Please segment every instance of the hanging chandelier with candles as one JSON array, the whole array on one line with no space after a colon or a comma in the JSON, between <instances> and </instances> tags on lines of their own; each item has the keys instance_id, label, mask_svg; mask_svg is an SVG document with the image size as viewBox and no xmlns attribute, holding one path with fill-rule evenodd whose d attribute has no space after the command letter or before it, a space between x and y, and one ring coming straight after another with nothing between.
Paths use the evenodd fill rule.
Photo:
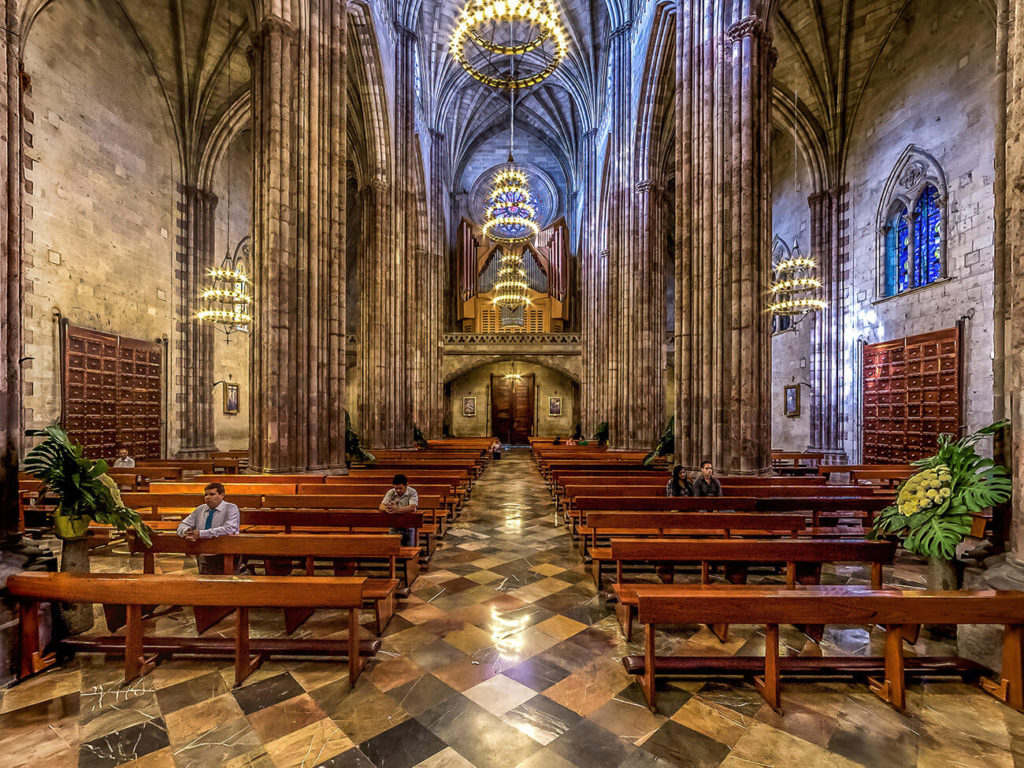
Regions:
<instances>
[{"instance_id":1,"label":"hanging chandelier with candles","mask_svg":"<svg viewBox=\"0 0 1024 768\"><path fill-rule=\"evenodd\" d=\"M235 332L248 332L252 318L252 297L249 277L241 267L237 259L226 258L222 267L207 270L208 286L200 294L202 308L194 315L198 321L210 323L228 337Z\"/></svg>"},{"instance_id":2,"label":"hanging chandelier with candles","mask_svg":"<svg viewBox=\"0 0 1024 768\"><path fill-rule=\"evenodd\" d=\"M822 282L815 275L817 264L815 259L797 255L778 262L774 267L777 280L770 285L771 296L768 310L772 315L794 317L825 309L828 304L815 296L822 287ZM798 244L796 250L799 255Z\"/></svg>"},{"instance_id":3,"label":"hanging chandelier with candles","mask_svg":"<svg viewBox=\"0 0 1024 768\"><path fill-rule=\"evenodd\" d=\"M501 251L501 257L496 282L494 287L495 293L492 303L505 309L512 310L530 304L529 291L522 255L518 250Z\"/></svg>"},{"instance_id":4,"label":"hanging chandelier with candles","mask_svg":"<svg viewBox=\"0 0 1024 768\"><path fill-rule=\"evenodd\" d=\"M513 244L525 242L536 236L540 229L536 219L536 209L533 204L526 175L512 165L513 160L510 155L509 162L503 170L498 173L494 180L494 186L488 196L488 205L485 211L485 219L482 229L484 235L495 242Z\"/></svg>"},{"instance_id":5,"label":"hanging chandelier with candles","mask_svg":"<svg viewBox=\"0 0 1024 768\"><path fill-rule=\"evenodd\" d=\"M450 40L450 53L472 77L488 86L512 90L529 87L542 81L552 74L566 55L568 43L555 6L556 0L468 0Z\"/></svg>"}]
</instances>

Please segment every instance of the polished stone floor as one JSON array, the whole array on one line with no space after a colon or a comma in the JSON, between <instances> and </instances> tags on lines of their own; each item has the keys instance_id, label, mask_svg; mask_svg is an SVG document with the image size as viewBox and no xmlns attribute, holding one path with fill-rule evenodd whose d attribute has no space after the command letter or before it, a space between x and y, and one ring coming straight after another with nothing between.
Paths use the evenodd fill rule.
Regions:
<instances>
[{"instance_id":1,"label":"polished stone floor","mask_svg":"<svg viewBox=\"0 0 1024 768\"><path fill-rule=\"evenodd\" d=\"M667 683L659 693L659 711L650 713L637 686L623 670L619 658L641 648L625 642L613 614L594 587L564 528L553 527L551 502L525 451L514 451L488 469L456 525L388 629L380 652L350 693L344 663L269 662L235 690L231 663L181 659L165 662L140 681L122 686L118 661L88 654L4 692L0 701L0 766L133 766L137 768L221 766L371 768L640 768L644 766L832 766L903 767L1024 765L1024 718L976 689L958 682L934 681L911 685L908 715L898 714L857 683L784 684L782 715L771 711L749 683ZM660 636L658 644L683 654L756 654L763 648L763 633L755 627L735 627L726 645L705 630L691 627ZM788 654L878 652L881 635L861 629L829 629L820 649L793 628L783 629ZM339 615L319 612L298 631L324 637L342 628ZM93 570L142 569L117 552L93 558ZM901 564L886 580L919 587L923 579L918 568ZM281 614L268 612L253 619L254 634L281 632ZM192 623L186 611L176 611L155 621L180 633ZM834 582L863 582L865 574L853 567L828 573ZM941 651L942 642L924 638L908 653ZM160 561L164 573L183 569L181 558ZM209 631L230 634L230 617Z\"/></svg>"}]
</instances>

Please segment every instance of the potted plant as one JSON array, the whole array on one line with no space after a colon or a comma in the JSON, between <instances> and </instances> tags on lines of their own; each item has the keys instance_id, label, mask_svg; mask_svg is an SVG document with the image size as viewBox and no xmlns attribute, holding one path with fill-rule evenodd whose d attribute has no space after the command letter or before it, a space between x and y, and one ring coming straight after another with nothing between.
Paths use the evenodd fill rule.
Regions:
<instances>
[{"instance_id":1,"label":"potted plant","mask_svg":"<svg viewBox=\"0 0 1024 768\"><path fill-rule=\"evenodd\" d=\"M672 417L654 449L644 458L643 463L644 467L650 468L658 458L671 455L674 449L674 417Z\"/></svg>"},{"instance_id":2,"label":"potted plant","mask_svg":"<svg viewBox=\"0 0 1024 768\"><path fill-rule=\"evenodd\" d=\"M62 540L60 570L66 572L90 572L88 546L85 537L91 520L116 527L120 530L134 529L145 544L151 544L150 531L136 511L124 506L116 483L106 473L109 465L104 461L85 458L83 446L72 441L61 427L52 425L40 430L29 430L26 434L31 437L42 437L43 441L34 447L25 458L24 469L43 483L43 490L58 497L58 506L53 518L55 535ZM66 607L61 613L69 633L76 634L89 630L93 624L92 605L83 604Z\"/></svg>"},{"instance_id":3,"label":"potted plant","mask_svg":"<svg viewBox=\"0 0 1024 768\"><path fill-rule=\"evenodd\" d=\"M949 435L939 435L938 452L933 456L913 463L921 469L899 486L896 504L883 510L875 520L871 536L897 535L906 550L929 559L929 589L954 589L958 587L954 560L957 547L971 531L972 515L1009 499L1013 487L1009 470L991 459L978 455L975 445L983 438L995 434L1009 423L1003 420L956 441Z\"/></svg>"},{"instance_id":4,"label":"potted plant","mask_svg":"<svg viewBox=\"0 0 1024 768\"><path fill-rule=\"evenodd\" d=\"M377 461L374 456L362 448L359 435L351 429L351 424L349 415L346 409L345 414L346 431L345 432L345 450L347 455L353 458L368 464ZM347 459L346 464L351 462Z\"/></svg>"},{"instance_id":5,"label":"potted plant","mask_svg":"<svg viewBox=\"0 0 1024 768\"><path fill-rule=\"evenodd\" d=\"M598 425L597 430L594 435L594 439L599 445L603 445L607 443L610 435L609 425L607 421L603 421Z\"/></svg>"}]
</instances>

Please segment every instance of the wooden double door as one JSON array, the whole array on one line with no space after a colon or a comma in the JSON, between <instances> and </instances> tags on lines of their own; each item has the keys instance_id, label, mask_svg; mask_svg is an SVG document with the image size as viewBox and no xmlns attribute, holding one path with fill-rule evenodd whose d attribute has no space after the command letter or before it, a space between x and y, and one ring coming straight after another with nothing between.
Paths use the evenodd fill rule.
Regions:
<instances>
[{"instance_id":1,"label":"wooden double door","mask_svg":"<svg viewBox=\"0 0 1024 768\"><path fill-rule=\"evenodd\" d=\"M513 379L500 375L491 374L491 384L492 432L505 444L527 444L533 430L535 398L534 375L529 374Z\"/></svg>"}]
</instances>

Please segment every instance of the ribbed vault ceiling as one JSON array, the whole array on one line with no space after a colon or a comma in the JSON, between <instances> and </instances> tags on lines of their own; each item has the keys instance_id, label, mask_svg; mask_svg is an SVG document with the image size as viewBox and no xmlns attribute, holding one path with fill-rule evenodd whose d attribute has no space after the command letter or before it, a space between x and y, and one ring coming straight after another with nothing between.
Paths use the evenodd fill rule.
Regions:
<instances>
[{"instance_id":1,"label":"ribbed vault ceiling","mask_svg":"<svg viewBox=\"0 0 1024 768\"><path fill-rule=\"evenodd\" d=\"M603 97L603 70L608 21L605 0L558 0L560 14L570 42L568 55L553 75L539 85L517 95L516 121L547 145L563 167L567 180L574 177L580 135L596 124ZM472 154L482 143L482 138L509 123L508 95L481 85L470 77L449 54L448 41L466 0L424 0L417 29L420 51L423 108L431 127L447 136L452 183L459 183L460 171L472 161Z\"/></svg>"}]
</instances>

